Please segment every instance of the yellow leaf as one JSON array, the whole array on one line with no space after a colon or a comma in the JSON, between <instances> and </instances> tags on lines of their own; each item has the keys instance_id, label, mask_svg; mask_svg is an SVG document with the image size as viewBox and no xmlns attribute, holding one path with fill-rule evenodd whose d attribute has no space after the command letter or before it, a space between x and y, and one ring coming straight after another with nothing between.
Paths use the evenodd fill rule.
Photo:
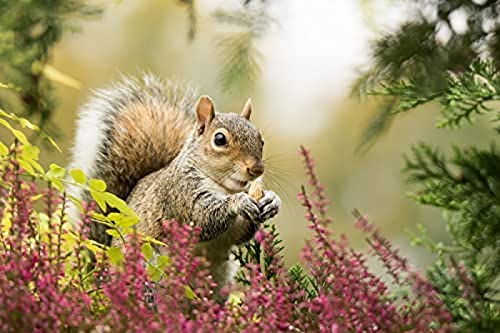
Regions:
<instances>
[{"instance_id":1,"label":"yellow leaf","mask_svg":"<svg viewBox=\"0 0 500 333\"><path fill-rule=\"evenodd\" d=\"M23 144L27 145L29 143L25 135L21 131L14 129L5 119L1 119L0 117L0 124L2 125L11 131L11 133L15 136L17 140Z\"/></svg>"},{"instance_id":2,"label":"yellow leaf","mask_svg":"<svg viewBox=\"0 0 500 333\"><path fill-rule=\"evenodd\" d=\"M49 80L60 83L69 87L76 89L81 89L81 83L67 74L64 73L60 71L54 67L50 65L46 64L43 68L42 72L43 72L44 76L48 78Z\"/></svg>"},{"instance_id":3,"label":"yellow leaf","mask_svg":"<svg viewBox=\"0 0 500 333\"><path fill-rule=\"evenodd\" d=\"M31 201L35 202L36 201L44 197L44 194L39 194L35 195L31 197Z\"/></svg>"},{"instance_id":4,"label":"yellow leaf","mask_svg":"<svg viewBox=\"0 0 500 333\"><path fill-rule=\"evenodd\" d=\"M19 158L18 161L20 167L31 175L35 175L34 169L32 167L29 163L24 160Z\"/></svg>"},{"instance_id":5,"label":"yellow leaf","mask_svg":"<svg viewBox=\"0 0 500 333\"><path fill-rule=\"evenodd\" d=\"M69 251L73 250L77 243L79 236L78 236L73 232L75 231L71 231L66 233L65 232L62 236L62 238L64 241L62 244L63 250L68 251Z\"/></svg>"},{"instance_id":6,"label":"yellow leaf","mask_svg":"<svg viewBox=\"0 0 500 333\"><path fill-rule=\"evenodd\" d=\"M56 148L57 151L62 152L61 148L57 145L57 144L50 136L46 135L45 135L42 131L41 136L45 139L55 148Z\"/></svg>"},{"instance_id":7,"label":"yellow leaf","mask_svg":"<svg viewBox=\"0 0 500 333\"><path fill-rule=\"evenodd\" d=\"M234 292L230 293L228 298L226 302L232 305L238 305L242 304L243 296L244 298L244 293L242 292Z\"/></svg>"},{"instance_id":8,"label":"yellow leaf","mask_svg":"<svg viewBox=\"0 0 500 333\"><path fill-rule=\"evenodd\" d=\"M144 243L141 248L141 250L147 260L151 260L153 258L154 254L154 250L150 243Z\"/></svg>"},{"instance_id":9,"label":"yellow leaf","mask_svg":"<svg viewBox=\"0 0 500 333\"><path fill-rule=\"evenodd\" d=\"M164 273L157 268L149 263L147 263L148 271L149 276L152 281L160 281L162 277L162 273Z\"/></svg>"},{"instance_id":10,"label":"yellow leaf","mask_svg":"<svg viewBox=\"0 0 500 333\"><path fill-rule=\"evenodd\" d=\"M37 162L33 160L30 160L29 162L31 166L39 172L39 173L44 174L45 172L42 166Z\"/></svg>"},{"instance_id":11,"label":"yellow leaf","mask_svg":"<svg viewBox=\"0 0 500 333\"><path fill-rule=\"evenodd\" d=\"M104 192L106 189L106 185L104 181L100 179L90 179L89 182L89 186L91 190L99 192Z\"/></svg>"},{"instance_id":12,"label":"yellow leaf","mask_svg":"<svg viewBox=\"0 0 500 333\"><path fill-rule=\"evenodd\" d=\"M95 212L93 212L92 217L93 219L98 221L99 223L110 224L109 222L111 221L106 215Z\"/></svg>"},{"instance_id":13,"label":"yellow leaf","mask_svg":"<svg viewBox=\"0 0 500 333\"><path fill-rule=\"evenodd\" d=\"M135 230L132 228L122 228L121 231L122 235L134 234Z\"/></svg>"},{"instance_id":14,"label":"yellow leaf","mask_svg":"<svg viewBox=\"0 0 500 333\"><path fill-rule=\"evenodd\" d=\"M121 213L131 217L133 217L137 219L138 222L139 218L133 210L127 206L126 202L120 198L119 198L111 193L103 193L105 199L107 204L112 207L117 208Z\"/></svg>"},{"instance_id":15,"label":"yellow leaf","mask_svg":"<svg viewBox=\"0 0 500 333\"><path fill-rule=\"evenodd\" d=\"M119 238L120 237L120 233L117 230L113 229L107 229L106 232L108 234L115 238Z\"/></svg>"},{"instance_id":16,"label":"yellow leaf","mask_svg":"<svg viewBox=\"0 0 500 333\"><path fill-rule=\"evenodd\" d=\"M114 222L118 226L124 228L129 228L138 223L140 221L134 216L129 216L119 213L109 213L108 218Z\"/></svg>"},{"instance_id":17,"label":"yellow leaf","mask_svg":"<svg viewBox=\"0 0 500 333\"><path fill-rule=\"evenodd\" d=\"M192 300L199 299L199 298L195 293L190 286L186 285L185 286L185 296L190 300Z\"/></svg>"},{"instance_id":18,"label":"yellow leaf","mask_svg":"<svg viewBox=\"0 0 500 333\"><path fill-rule=\"evenodd\" d=\"M107 205L106 207L106 202L103 193L94 191L95 190L91 190L90 192L92 197L96 202L102 211L106 211Z\"/></svg>"},{"instance_id":19,"label":"yellow leaf","mask_svg":"<svg viewBox=\"0 0 500 333\"><path fill-rule=\"evenodd\" d=\"M49 224L49 218L47 214L40 212L38 214L38 223L39 231L42 235L47 233L49 230L48 226Z\"/></svg>"},{"instance_id":20,"label":"yellow leaf","mask_svg":"<svg viewBox=\"0 0 500 333\"><path fill-rule=\"evenodd\" d=\"M52 163L49 167L49 171L47 172L47 176L50 178L60 178L60 179L64 178L66 170L62 167L61 167L56 164Z\"/></svg>"},{"instance_id":21,"label":"yellow leaf","mask_svg":"<svg viewBox=\"0 0 500 333\"><path fill-rule=\"evenodd\" d=\"M20 124L23 128L28 128L39 133L40 136L48 141L54 147L60 152L62 152L60 148L55 142L52 138L45 133L36 125L24 118L21 118L12 113L8 113L1 109L0 110L0 117L2 117L10 119L15 121ZM5 125L5 122L1 124Z\"/></svg>"},{"instance_id":22,"label":"yellow leaf","mask_svg":"<svg viewBox=\"0 0 500 333\"><path fill-rule=\"evenodd\" d=\"M2 233L8 233L12 225L12 220L11 222L12 215L7 208L9 207L4 207L4 214L0 223Z\"/></svg>"},{"instance_id":23,"label":"yellow leaf","mask_svg":"<svg viewBox=\"0 0 500 333\"><path fill-rule=\"evenodd\" d=\"M25 145L22 149L22 151L21 156L22 156L27 159L33 159L38 160L40 151L38 147L34 146L29 144L30 145Z\"/></svg>"},{"instance_id":24,"label":"yellow leaf","mask_svg":"<svg viewBox=\"0 0 500 333\"><path fill-rule=\"evenodd\" d=\"M52 179L52 181L51 182L54 187L60 191L63 191L64 190L64 186L62 182L58 179Z\"/></svg>"},{"instance_id":25,"label":"yellow leaf","mask_svg":"<svg viewBox=\"0 0 500 333\"><path fill-rule=\"evenodd\" d=\"M171 264L171 260L168 256L164 255L159 255L157 258L157 267L160 269L162 269Z\"/></svg>"},{"instance_id":26,"label":"yellow leaf","mask_svg":"<svg viewBox=\"0 0 500 333\"><path fill-rule=\"evenodd\" d=\"M150 242L150 243L162 246L166 246L168 245L163 242L149 236L143 235L143 239L146 241Z\"/></svg>"},{"instance_id":27,"label":"yellow leaf","mask_svg":"<svg viewBox=\"0 0 500 333\"><path fill-rule=\"evenodd\" d=\"M0 155L7 155L9 151L8 147L4 144L5 143L0 142Z\"/></svg>"},{"instance_id":28,"label":"yellow leaf","mask_svg":"<svg viewBox=\"0 0 500 333\"><path fill-rule=\"evenodd\" d=\"M86 182L86 177L84 173L81 169L72 169L70 172L70 173L72 177L75 181L76 182L80 184L85 184Z\"/></svg>"},{"instance_id":29,"label":"yellow leaf","mask_svg":"<svg viewBox=\"0 0 500 333\"><path fill-rule=\"evenodd\" d=\"M107 254L111 262L116 265L120 265L124 260L124 256L122 252L119 248L115 247L111 247L107 250Z\"/></svg>"},{"instance_id":30,"label":"yellow leaf","mask_svg":"<svg viewBox=\"0 0 500 333\"><path fill-rule=\"evenodd\" d=\"M16 119L23 128L28 128L35 131L40 131L40 128L36 125L32 123L26 119L24 118L20 118L16 116L15 121ZM15 116L14 114L13 116Z\"/></svg>"},{"instance_id":31,"label":"yellow leaf","mask_svg":"<svg viewBox=\"0 0 500 333\"><path fill-rule=\"evenodd\" d=\"M84 243L85 247L91 251L95 254L101 254L105 251L104 250L100 244L94 241L90 240L85 240Z\"/></svg>"}]
</instances>

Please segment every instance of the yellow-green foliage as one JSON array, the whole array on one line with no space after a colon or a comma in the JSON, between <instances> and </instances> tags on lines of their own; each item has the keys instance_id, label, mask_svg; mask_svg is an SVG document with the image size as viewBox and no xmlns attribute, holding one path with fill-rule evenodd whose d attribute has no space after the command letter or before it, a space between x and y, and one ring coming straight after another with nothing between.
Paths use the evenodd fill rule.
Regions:
<instances>
[{"instance_id":1,"label":"yellow-green foliage","mask_svg":"<svg viewBox=\"0 0 500 333\"><path fill-rule=\"evenodd\" d=\"M19 167L24 170L23 176L30 180L36 180L47 187L62 194L67 201L52 210L49 217L45 212L35 211L32 217L38 227L38 234L41 241L50 243L53 237L61 237L61 250L65 253L61 257L67 258L67 278L72 281L71 276L76 273L74 270L76 258L73 254L77 245L83 245L94 254L94 257L100 259L105 252L111 262L118 265L123 261L124 256L121 248L113 247L109 248L88 239L82 239L76 227L78 221L67 221L70 217L65 213L70 200L84 215L83 206L81 200L69 194L72 187L77 187L89 192L96 203L104 213L108 207L115 208L114 212L107 214L93 212L91 217L93 221L104 224L110 228L106 231L111 235L125 241L127 235L136 233L134 226L138 223L139 219L135 212L127 206L126 202L111 193L106 192L106 183L99 179L88 179L81 169L75 169L67 170L63 167L52 163L46 171L39 162L39 148L30 143L23 130L30 130L50 143L56 150L61 151L57 144L37 126L25 119L0 109L0 126L8 130L13 138L12 143L0 142L0 172L4 172L8 164L15 160ZM138 235L143 242L142 251L147 263L150 275L153 280L160 280L162 270L171 262L167 256L155 255L151 242L161 246L166 245L159 241L145 236ZM4 235L9 233L11 227L10 214L12 202L8 201L1 207L5 213L1 221L0 230ZM53 232L49 225L59 225L64 232L60 235L49 235ZM38 194L31 199L34 203L44 198L40 188ZM8 189L11 184L1 183L2 187Z\"/></svg>"}]
</instances>

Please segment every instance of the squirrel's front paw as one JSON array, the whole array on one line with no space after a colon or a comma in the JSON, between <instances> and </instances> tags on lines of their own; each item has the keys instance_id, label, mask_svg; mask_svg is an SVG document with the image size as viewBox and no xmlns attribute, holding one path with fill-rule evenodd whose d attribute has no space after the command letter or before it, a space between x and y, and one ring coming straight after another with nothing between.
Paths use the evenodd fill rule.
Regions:
<instances>
[{"instance_id":1,"label":"squirrel's front paw","mask_svg":"<svg viewBox=\"0 0 500 333\"><path fill-rule=\"evenodd\" d=\"M262 222L267 220L275 216L279 212L281 205L281 200L277 194L272 191L264 191L264 195L259 201L260 213L260 217Z\"/></svg>"},{"instance_id":2,"label":"squirrel's front paw","mask_svg":"<svg viewBox=\"0 0 500 333\"><path fill-rule=\"evenodd\" d=\"M261 216L261 211L259 207L259 203L254 199L245 193L239 193L235 195L236 197L237 213L241 215L247 219L258 223L262 223Z\"/></svg>"}]
</instances>

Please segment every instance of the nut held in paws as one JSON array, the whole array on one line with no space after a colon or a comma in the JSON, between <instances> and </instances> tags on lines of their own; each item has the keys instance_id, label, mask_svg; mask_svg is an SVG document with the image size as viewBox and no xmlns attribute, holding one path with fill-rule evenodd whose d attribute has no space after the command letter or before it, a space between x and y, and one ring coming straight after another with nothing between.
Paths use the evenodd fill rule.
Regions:
<instances>
[{"instance_id":1,"label":"nut held in paws","mask_svg":"<svg viewBox=\"0 0 500 333\"><path fill-rule=\"evenodd\" d=\"M251 186L250 186L248 194L254 199L257 201L258 201L264 196L263 185L263 184L260 178L252 182Z\"/></svg>"}]
</instances>

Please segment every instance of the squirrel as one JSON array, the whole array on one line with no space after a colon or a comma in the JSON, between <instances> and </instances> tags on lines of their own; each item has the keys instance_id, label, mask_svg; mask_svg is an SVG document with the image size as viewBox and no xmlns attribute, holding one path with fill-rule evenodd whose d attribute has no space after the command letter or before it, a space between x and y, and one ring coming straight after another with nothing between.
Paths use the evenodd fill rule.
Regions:
<instances>
[{"instance_id":1,"label":"squirrel","mask_svg":"<svg viewBox=\"0 0 500 333\"><path fill-rule=\"evenodd\" d=\"M197 252L207 258L211 265L211 273L219 288L231 282L237 266L230 258L231 249L252 239L261 223L275 216L280 211L281 199L272 191L266 190L260 200L256 200L247 193L250 183L263 175L264 171L262 134L250 121L252 106L249 98L240 114L215 112L213 100L207 96L198 97L194 88L171 81L164 81L150 74L145 74L140 78L124 77L110 88L97 90L81 110L77 124L72 166L81 168L88 177L101 179L106 182L108 191L123 199L139 216L138 231L153 238L161 239L164 220L175 219L181 223L191 223L200 228L199 241ZM106 226L95 221L91 226L90 238L105 245L118 244L106 232ZM82 192L75 194L82 199L90 199L89 194Z\"/></svg>"}]
</instances>

